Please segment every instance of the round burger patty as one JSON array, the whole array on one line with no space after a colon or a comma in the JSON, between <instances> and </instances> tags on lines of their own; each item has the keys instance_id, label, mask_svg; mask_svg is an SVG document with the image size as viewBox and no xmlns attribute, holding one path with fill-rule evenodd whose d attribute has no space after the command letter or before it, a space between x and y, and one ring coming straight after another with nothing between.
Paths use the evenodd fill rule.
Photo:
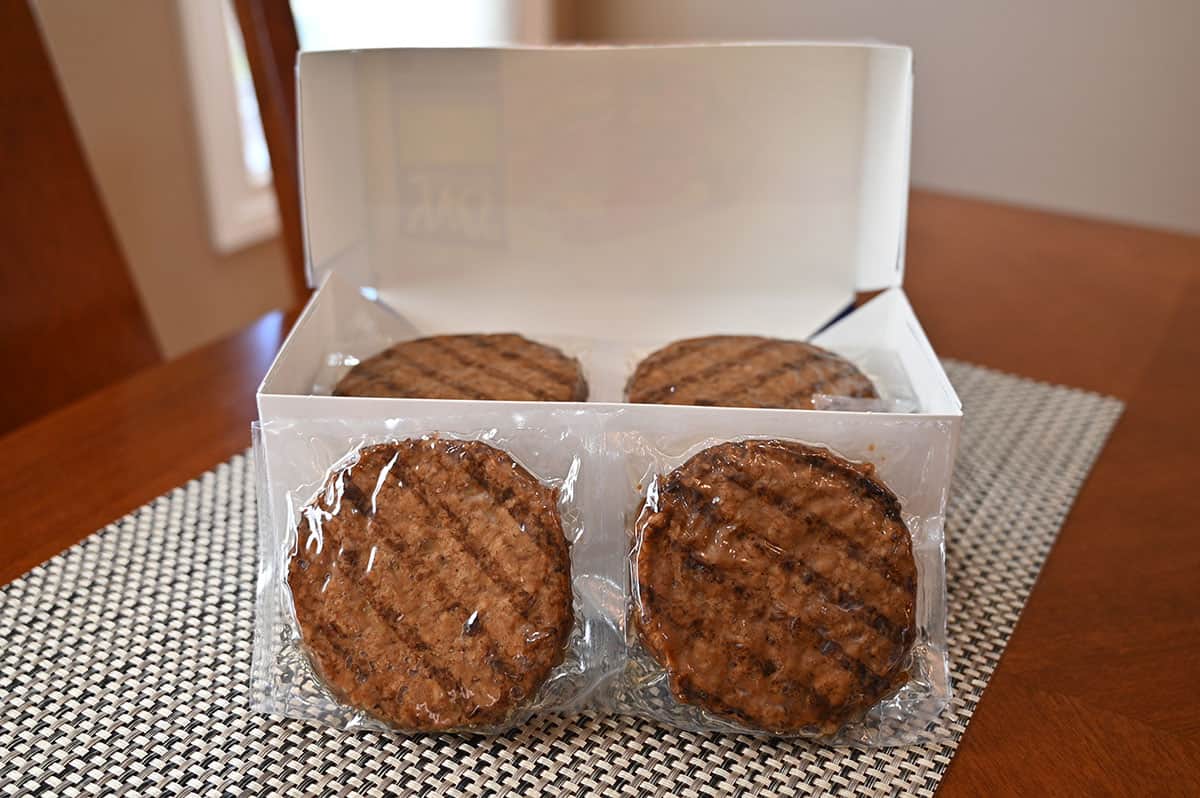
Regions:
<instances>
[{"instance_id":1,"label":"round burger patty","mask_svg":"<svg viewBox=\"0 0 1200 798\"><path fill-rule=\"evenodd\" d=\"M871 464L853 464L824 450L789 442L755 440L720 444L704 450L656 483L657 495L647 502L637 523L635 624L648 651L665 668L675 698L747 727L776 733L803 732L830 734L864 712L907 681L906 662L915 636L916 566L897 497L874 478Z\"/></svg>"},{"instance_id":2,"label":"round burger patty","mask_svg":"<svg viewBox=\"0 0 1200 798\"><path fill-rule=\"evenodd\" d=\"M828 351L804 342L752 336L709 336L676 341L651 354L639 363L627 386L627 401L635 403L812 409L815 394L869 398L878 397L873 383L852 363Z\"/></svg>"},{"instance_id":3,"label":"round burger patty","mask_svg":"<svg viewBox=\"0 0 1200 798\"><path fill-rule=\"evenodd\" d=\"M585 401L588 388L579 362L552 347L529 340L517 334L490 334L486 335L442 335L401 342L355 365L336 385L333 395L350 396L532 401Z\"/></svg>"},{"instance_id":4,"label":"round burger patty","mask_svg":"<svg viewBox=\"0 0 1200 798\"><path fill-rule=\"evenodd\" d=\"M303 644L320 676L339 700L403 730L446 730L499 724L533 695L562 660L573 619L569 553L557 508L557 490L542 484L504 452L483 443L438 439L407 440L363 448L356 462L332 474L317 498L304 508L287 576Z\"/></svg>"}]
</instances>

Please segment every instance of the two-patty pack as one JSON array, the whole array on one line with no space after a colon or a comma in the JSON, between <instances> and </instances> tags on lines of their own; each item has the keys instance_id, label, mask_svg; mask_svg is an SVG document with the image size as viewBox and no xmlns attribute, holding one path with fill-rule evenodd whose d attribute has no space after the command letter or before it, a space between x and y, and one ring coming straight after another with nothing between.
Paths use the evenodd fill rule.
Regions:
<instances>
[{"instance_id":1,"label":"two-patty pack","mask_svg":"<svg viewBox=\"0 0 1200 798\"><path fill-rule=\"evenodd\" d=\"M405 732L496 732L544 712L604 711L648 717L686 728L806 736L868 745L919 739L948 699L942 522L962 409L901 290L912 54L887 46L772 44L680 47L382 51L302 54L298 71L307 255L316 291L260 388L256 439L262 545L253 688L254 706L274 714ZM856 290L885 289L878 297L846 313Z\"/></svg>"}]
</instances>

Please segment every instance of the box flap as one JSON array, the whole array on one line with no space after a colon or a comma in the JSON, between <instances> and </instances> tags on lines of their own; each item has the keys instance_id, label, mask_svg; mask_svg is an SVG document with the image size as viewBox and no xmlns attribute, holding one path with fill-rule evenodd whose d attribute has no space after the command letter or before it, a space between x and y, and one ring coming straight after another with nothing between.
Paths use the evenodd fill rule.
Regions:
<instances>
[{"instance_id":1,"label":"box flap","mask_svg":"<svg viewBox=\"0 0 1200 798\"><path fill-rule=\"evenodd\" d=\"M301 177L310 280L334 269L353 284L372 290L428 333L444 331L450 305L471 305L476 328L620 337L625 322L637 320L640 334L680 335L752 331L784 320L802 338L846 306L855 290L899 285L906 209L912 54L898 46L793 44L613 48L441 49L303 53L299 65Z\"/></svg>"},{"instance_id":2,"label":"box flap","mask_svg":"<svg viewBox=\"0 0 1200 798\"><path fill-rule=\"evenodd\" d=\"M812 343L843 353L878 346L880 341L886 341L888 349L899 358L901 367L910 381L922 413L953 415L961 414L961 403L902 290L897 288L882 293L812 338Z\"/></svg>"}]
</instances>

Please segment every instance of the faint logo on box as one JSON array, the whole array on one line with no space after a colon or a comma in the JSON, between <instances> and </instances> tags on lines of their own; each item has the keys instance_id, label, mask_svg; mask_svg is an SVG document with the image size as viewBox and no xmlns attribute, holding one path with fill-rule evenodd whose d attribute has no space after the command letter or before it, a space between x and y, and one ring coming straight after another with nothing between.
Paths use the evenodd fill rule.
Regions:
<instances>
[{"instance_id":1,"label":"faint logo on box","mask_svg":"<svg viewBox=\"0 0 1200 798\"><path fill-rule=\"evenodd\" d=\"M404 203L403 234L408 237L448 240L486 244L502 243L504 239L503 211L499 196L501 182L486 169L466 167L462 169L405 170L400 176L402 194L408 198Z\"/></svg>"},{"instance_id":2,"label":"faint logo on box","mask_svg":"<svg viewBox=\"0 0 1200 798\"><path fill-rule=\"evenodd\" d=\"M403 75L394 85L396 100L392 118L400 237L490 247L506 244L503 156L502 94L494 65L472 62L478 67L467 74L428 76Z\"/></svg>"}]
</instances>

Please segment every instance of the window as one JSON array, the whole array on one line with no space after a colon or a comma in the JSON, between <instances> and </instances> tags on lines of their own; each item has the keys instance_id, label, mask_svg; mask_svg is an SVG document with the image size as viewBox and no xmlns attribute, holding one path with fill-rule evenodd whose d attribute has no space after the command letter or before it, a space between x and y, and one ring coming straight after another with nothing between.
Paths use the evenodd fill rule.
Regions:
<instances>
[{"instance_id":1,"label":"window","mask_svg":"<svg viewBox=\"0 0 1200 798\"><path fill-rule=\"evenodd\" d=\"M178 4L207 198L210 234L214 248L220 253L229 253L275 235L279 228L278 210L271 183L270 164L253 85L236 19L227 2L179 0Z\"/></svg>"},{"instance_id":2,"label":"window","mask_svg":"<svg viewBox=\"0 0 1200 798\"><path fill-rule=\"evenodd\" d=\"M278 211L270 180L270 164L252 80L235 14L226 0L177 0L180 16L208 202L210 234L215 249L225 254L275 235L279 228ZM441 2L398 2L394 0L292 0L291 5L302 49L316 50L410 46L451 46L549 42L552 29L552 0L445 0Z\"/></svg>"},{"instance_id":3,"label":"window","mask_svg":"<svg viewBox=\"0 0 1200 798\"><path fill-rule=\"evenodd\" d=\"M439 2L397 2L393 0L341 0L335 4L322 0L291 0L291 6L302 48L308 50L364 49L403 46L454 46L499 44L521 40L523 18L533 16L538 4L498 0L443 0Z\"/></svg>"}]
</instances>

